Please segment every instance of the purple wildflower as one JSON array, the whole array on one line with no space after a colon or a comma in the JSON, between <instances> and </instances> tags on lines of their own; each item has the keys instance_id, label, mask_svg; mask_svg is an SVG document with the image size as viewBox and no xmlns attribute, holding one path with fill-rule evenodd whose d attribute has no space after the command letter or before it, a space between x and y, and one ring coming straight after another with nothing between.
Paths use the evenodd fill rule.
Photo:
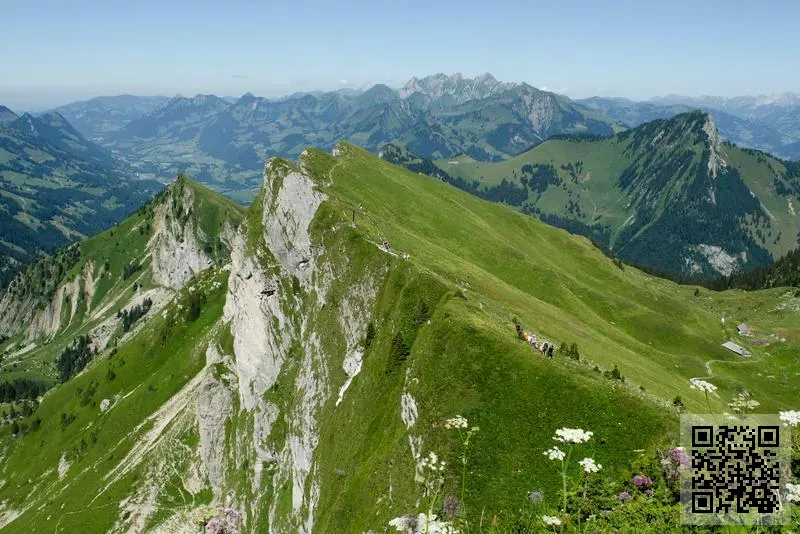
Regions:
<instances>
[{"instance_id":1,"label":"purple wildflower","mask_svg":"<svg viewBox=\"0 0 800 534\"><path fill-rule=\"evenodd\" d=\"M623 491L617 495L617 499L622 501L626 501L631 499L631 494L627 491Z\"/></svg>"},{"instance_id":2,"label":"purple wildflower","mask_svg":"<svg viewBox=\"0 0 800 534\"><path fill-rule=\"evenodd\" d=\"M237 511L234 509L230 508L226 508L225 512L226 520L229 522L235 522L241 519L241 514Z\"/></svg>"},{"instance_id":3,"label":"purple wildflower","mask_svg":"<svg viewBox=\"0 0 800 534\"><path fill-rule=\"evenodd\" d=\"M206 534L220 534L224 532L224 526L221 520L217 519L212 519L206 524L205 531Z\"/></svg>"},{"instance_id":4,"label":"purple wildflower","mask_svg":"<svg viewBox=\"0 0 800 534\"><path fill-rule=\"evenodd\" d=\"M670 455L671 459L677 464L678 469L682 470L687 469L691 467L691 459L684 447L679 447L671 450Z\"/></svg>"},{"instance_id":5,"label":"purple wildflower","mask_svg":"<svg viewBox=\"0 0 800 534\"><path fill-rule=\"evenodd\" d=\"M647 489L643 492L649 497L652 497L653 495L653 490L651 489Z\"/></svg>"},{"instance_id":6,"label":"purple wildflower","mask_svg":"<svg viewBox=\"0 0 800 534\"><path fill-rule=\"evenodd\" d=\"M458 513L460 507L460 503L458 499L452 496L447 495L443 502L443 510L444 514L447 519L453 519Z\"/></svg>"},{"instance_id":7,"label":"purple wildflower","mask_svg":"<svg viewBox=\"0 0 800 534\"><path fill-rule=\"evenodd\" d=\"M642 488L651 486L653 482L649 476L645 475L637 475L632 478L632 483L636 486L641 489Z\"/></svg>"}]
</instances>

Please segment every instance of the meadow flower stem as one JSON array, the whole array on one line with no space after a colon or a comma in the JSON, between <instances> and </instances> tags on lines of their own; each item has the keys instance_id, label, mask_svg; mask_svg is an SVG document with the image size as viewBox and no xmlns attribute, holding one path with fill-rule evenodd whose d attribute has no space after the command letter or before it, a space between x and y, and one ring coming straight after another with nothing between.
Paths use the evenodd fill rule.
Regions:
<instances>
[{"instance_id":1,"label":"meadow flower stem","mask_svg":"<svg viewBox=\"0 0 800 534\"><path fill-rule=\"evenodd\" d=\"M563 507L563 512L566 516L567 508L567 466L569 465L569 461L572 447L570 446L567 452L566 460L562 460L562 485Z\"/></svg>"}]
</instances>

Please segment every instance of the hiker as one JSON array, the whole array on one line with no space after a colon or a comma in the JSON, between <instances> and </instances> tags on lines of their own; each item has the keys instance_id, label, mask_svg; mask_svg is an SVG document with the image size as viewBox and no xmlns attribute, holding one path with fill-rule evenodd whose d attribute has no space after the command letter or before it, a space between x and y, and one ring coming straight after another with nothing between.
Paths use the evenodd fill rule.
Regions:
<instances>
[{"instance_id":1,"label":"hiker","mask_svg":"<svg viewBox=\"0 0 800 534\"><path fill-rule=\"evenodd\" d=\"M546 354L548 349L548 343L544 343L541 350L542 354Z\"/></svg>"},{"instance_id":2,"label":"hiker","mask_svg":"<svg viewBox=\"0 0 800 534\"><path fill-rule=\"evenodd\" d=\"M521 337L521 332L522 334L521 328L521 324L518 322L516 322L515 325L516 332L518 337Z\"/></svg>"},{"instance_id":3,"label":"hiker","mask_svg":"<svg viewBox=\"0 0 800 534\"><path fill-rule=\"evenodd\" d=\"M547 351L547 358L549 359L553 359L553 345L550 345Z\"/></svg>"}]
</instances>

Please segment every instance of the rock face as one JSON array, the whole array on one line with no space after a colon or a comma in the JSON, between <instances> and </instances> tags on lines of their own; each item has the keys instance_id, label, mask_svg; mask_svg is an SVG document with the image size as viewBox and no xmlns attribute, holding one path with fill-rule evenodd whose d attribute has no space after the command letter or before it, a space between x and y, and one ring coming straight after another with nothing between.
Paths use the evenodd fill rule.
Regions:
<instances>
[{"instance_id":1,"label":"rock face","mask_svg":"<svg viewBox=\"0 0 800 534\"><path fill-rule=\"evenodd\" d=\"M196 412L198 429L200 438L199 455L207 473L209 482L216 496L222 494L225 480L225 424L233 409L233 391L224 383L225 379L231 380L236 378L229 373L224 377L216 377L210 372L201 384L196 401ZM210 346L207 350L207 363L213 364L223 360L215 346Z\"/></svg>"},{"instance_id":2,"label":"rock face","mask_svg":"<svg viewBox=\"0 0 800 534\"><path fill-rule=\"evenodd\" d=\"M342 259L326 260L310 229L320 207L327 198L316 181L303 172L278 159L266 164L261 216L253 215L246 225L261 224L263 230L256 241L249 240L247 227L233 240L228 292L223 317L233 337L235 383L241 409L253 418L249 442L237 445L249 449L255 460L251 481L253 496L244 508L269 510L266 528L271 532L312 532L320 491L318 463L315 453L319 441L320 409L338 396L338 403L360 369L363 350L359 345L363 337L377 291L374 279L367 278L360 284L348 289L342 297L340 332L321 331L317 321L333 279L332 273L340 267L331 263ZM289 496L262 502L262 495L282 486L292 488ZM331 368L345 368L345 384L334 388ZM334 351L326 343L333 336L345 339L344 347ZM286 426L282 439L274 440L274 429L279 420ZM293 401L288 402L280 395L272 395L276 388ZM251 516L245 523L255 530L255 517Z\"/></svg>"},{"instance_id":3,"label":"rock face","mask_svg":"<svg viewBox=\"0 0 800 534\"><path fill-rule=\"evenodd\" d=\"M195 205L194 190L179 180L169 188L173 200L160 203L155 210L154 233L148 245L152 255L153 279L161 285L175 289L181 288L196 274L212 266L212 259L204 252L201 240L202 232L192 214L192 210Z\"/></svg>"}]
</instances>

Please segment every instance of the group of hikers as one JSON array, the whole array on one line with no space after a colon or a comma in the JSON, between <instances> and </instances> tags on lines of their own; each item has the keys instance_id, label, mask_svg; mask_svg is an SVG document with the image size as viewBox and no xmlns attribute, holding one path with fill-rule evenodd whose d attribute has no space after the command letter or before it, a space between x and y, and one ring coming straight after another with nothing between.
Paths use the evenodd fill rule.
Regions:
<instances>
[{"instance_id":1,"label":"group of hikers","mask_svg":"<svg viewBox=\"0 0 800 534\"><path fill-rule=\"evenodd\" d=\"M539 340L535 334L530 334L522 330L521 324L517 321L515 321L515 326L518 337L529 343L534 350L537 350L548 359L552 359L553 357L554 346L551 342L547 342L543 340Z\"/></svg>"}]
</instances>

